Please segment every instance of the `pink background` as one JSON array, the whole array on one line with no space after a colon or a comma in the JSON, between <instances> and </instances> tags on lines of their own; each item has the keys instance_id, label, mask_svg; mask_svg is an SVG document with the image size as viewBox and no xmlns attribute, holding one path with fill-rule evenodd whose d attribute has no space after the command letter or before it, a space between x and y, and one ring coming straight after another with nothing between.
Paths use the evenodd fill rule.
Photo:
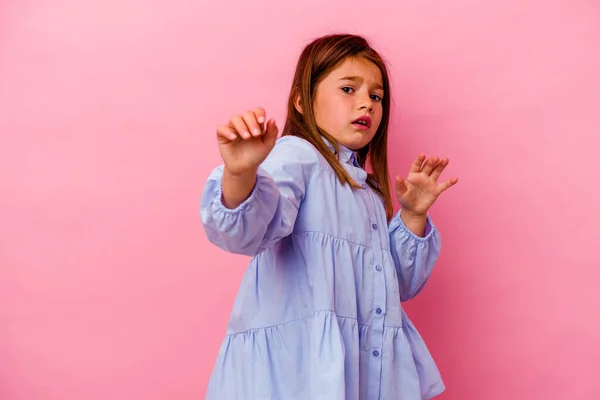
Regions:
<instances>
[{"instance_id":1,"label":"pink background","mask_svg":"<svg viewBox=\"0 0 600 400\"><path fill-rule=\"evenodd\" d=\"M431 212L444 237L443 253L426 291L406 306L437 360L448 388L439 400L589 399L598 397L600 356L599 225L598 194L600 110L600 4L596 1L478 1L305 1L293 6L281 1L131 1L3 0L0 11L0 400L202 399L247 258L227 254L207 243L199 218L199 197L208 172L220 162L214 136L216 127L232 114L260 104L283 126L286 98L296 58L309 39L328 32L347 31L367 35L390 63L395 99L390 147L393 173L405 173L413 156L422 151L451 158L448 174L460 176L460 184L444 195Z\"/></svg>"}]
</instances>

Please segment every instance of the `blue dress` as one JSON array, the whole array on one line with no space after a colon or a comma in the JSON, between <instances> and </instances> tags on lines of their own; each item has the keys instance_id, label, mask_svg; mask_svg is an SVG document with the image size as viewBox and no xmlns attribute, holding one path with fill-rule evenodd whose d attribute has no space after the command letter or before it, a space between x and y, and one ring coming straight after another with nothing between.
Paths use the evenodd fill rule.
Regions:
<instances>
[{"instance_id":1,"label":"blue dress","mask_svg":"<svg viewBox=\"0 0 600 400\"><path fill-rule=\"evenodd\" d=\"M235 209L226 209L221 202L222 165L214 169L207 180L201 199L201 218L209 241L229 252L252 256L242 281L208 387L206 399L213 400L426 400L442 392L445 388L437 367L422 339L400 304L417 295L428 279L439 254L441 242L439 233L428 216L425 238L418 237L406 228L397 213L388 225L382 200L365 184L367 173L357 165L355 152L342 147L339 156L344 167L363 188L357 190L341 184L323 156L308 141L292 136L285 136L277 140L275 147L259 168L256 185L248 199Z\"/></svg>"}]
</instances>

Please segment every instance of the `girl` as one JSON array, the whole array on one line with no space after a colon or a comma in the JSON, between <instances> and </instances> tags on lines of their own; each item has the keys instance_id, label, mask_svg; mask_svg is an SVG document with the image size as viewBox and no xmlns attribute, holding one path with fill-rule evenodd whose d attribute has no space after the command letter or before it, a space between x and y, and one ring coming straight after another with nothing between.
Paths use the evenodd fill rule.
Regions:
<instances>
[{"instance_id":1,"label":"girl","mask_svg":"<svg viewBox=\"0 0 600 400\"><path fill-rule=\"evenodd\" d=\"M458 181L454 178L441 184L437 182L449 160L421 155L415 159L406 178L397 177L395 189L402 210L393 216L386 149L390 108L390 88L387 70L379 54L359 35L327 35L309 44L300 55L289 98L287 119L280 139L276 124L261 107L234 117L217 131L218 145L224 164L211 172L201 198L201 216L209 241L229 252L251 256L206 393L209 400L415 400L428 399L444 391L444 385L429 351L400 304L410 299L422 291L440 252L440 237L427 212L439 195Z\"/></svg>"}]
</instances>

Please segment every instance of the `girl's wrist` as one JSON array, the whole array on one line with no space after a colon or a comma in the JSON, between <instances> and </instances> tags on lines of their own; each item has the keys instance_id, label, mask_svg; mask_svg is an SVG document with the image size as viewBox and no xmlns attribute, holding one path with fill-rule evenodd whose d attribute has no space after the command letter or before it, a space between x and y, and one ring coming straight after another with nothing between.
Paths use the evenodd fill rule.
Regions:
<instances>
[{"instance_id":1,"label":"girl's wrist","mask_svg":"<svg viewBox=\"0 0 600 400\"><path fill-rule=\"evenodd\" d=\"M231 173L226 167L223 172L222 183L222 197L221 201L226 208L233 209L237 208L241 204L249 197L254 188L257 177L257 171L251 170L241 174Z\"/></svg>"},{"instance_id":2,"label":"girl's wrist","mask_svg":"<svg viewBox=\"0 0 600 400\"><path fill-rule=\"evenodd\" d=\"M401 208L401 215L408 217L406 218L418 219L427 218L427 211L426 211L422 213L418 213L411 210L405 208Z\"/></svg>"},{"instance_id":3,"label":"girl's wrist","mask_svg":"<svg viewBox=\"0 0 600 400\"><path fill-rule=\"evenodd\" d=\"M423 214L418 214L407 210L401 209L400 216L405 226L416 235L420 237L424 237L425 235L427 219L427 213Z\"/></svg>"}]
</instances>

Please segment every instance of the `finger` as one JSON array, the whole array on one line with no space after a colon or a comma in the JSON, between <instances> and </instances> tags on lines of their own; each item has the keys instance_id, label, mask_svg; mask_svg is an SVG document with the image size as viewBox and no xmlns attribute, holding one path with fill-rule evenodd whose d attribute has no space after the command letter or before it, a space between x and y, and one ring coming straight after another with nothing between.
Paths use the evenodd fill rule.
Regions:
<instances>
[{"instance_id":1,"label":"finger","mask_svg":"<svg viewBox=\"0 0 600 400\"><path fill-rule=\"evenodd\" d=\"M437 164L439 160L436 156L430 158L423 164L422 171L428 175L429 175L433 172L432 171Z\"/></svg>"},{"instance_id":2,"label":"finger","mask_svg":"<svg viewBox=\"0 0 600 400\"><path fill-rule=\"evenodd\" d=\"M454 177L438 185L438 186L440 193L455 185L458 181L458 178Z\"/></svg>"},{"instance_id":3,"label":"finger","mask_svg":"<svg viewBox=\"0 0 600 400\"><path fill-rule=\"evenodd\" d=\"M411 173L415 173L420 171L424 160L425 160L426 157L425 154L421 154L417 156L411 165L409 172Z\"/></svg>"},{"instance_id":4,"label":"finger","mask_svg":"<svg viewBox=\"0 0 600 400\"><path fill-rule=\"evenodd\" d=\"M230 123L231 127L236 130L239 135L244 139L249 139L252 137L249 132L249 130L242 118L242 117L236 115L231 118Z\"/></svg>"},{"instance_id":5,"label":"finger","mask_svg":"<svg viewBox=\"0 0 600 400\"><path fill-rule=\"evenodd\" d=\"M217 137L219 141L233 141L237 139L239 137L237 133L228 127L224 125L222 125L217 128Z\"/></svg>"},{"instance_id":6,"label":"finger","mask_svg":"<svg viewBox=\"0 0 600 400\"><path fill-rule=\"evenodd\" d=\"M403 197L406 193L408 190L408 188L405 181L403 177L397 175L396 180L396 192L398 197Z\"/></svg>"},{"instance_id":7,"label":"finger","mask_svg":"<svg viewBox=\"0 0 600 400\"><path fill-rule=\"evenodd\" d=\"M276 141L278 136L279 130L274 119L270 119L266 124L265 133L263 137L263 140L268 147L271 148L273 147Z\"/></svg>"},{"instance_id":8,"label":"finger","mask_svg":"<svg viewBox=\"0 0 600 400\"><path fill-rule=\"evenodd\" d=\"M261 130L265 130L264 129L263 123L264 124L266 120L266 114L265 110L261 107L255 107L253 111L256 117L258 122L261 127Z\"/></svg>"},{"instance_id":9,"label":"finger","mask_svg":"<svg viewBox=\"0 0 600 400\"><path fill-rule=\"evenodd\" d=\"M262 134L262 130L257 120L257 118L253 111L246 111L243 115L243 119L246 125L249 129L253 137L257 137L261 135Z\"/></svg>"},{"instance_id":10,"label":"finger","mask_svg":"<svg viewBox=\"0 0 600 400\"><path fill-rule=\"evenodd\" d=\"M449 160L446 158L444 158L436 165L431 173L431 177L436 181L438 180L446 166L449 164Z\"/></svg>"}]
</instances>

